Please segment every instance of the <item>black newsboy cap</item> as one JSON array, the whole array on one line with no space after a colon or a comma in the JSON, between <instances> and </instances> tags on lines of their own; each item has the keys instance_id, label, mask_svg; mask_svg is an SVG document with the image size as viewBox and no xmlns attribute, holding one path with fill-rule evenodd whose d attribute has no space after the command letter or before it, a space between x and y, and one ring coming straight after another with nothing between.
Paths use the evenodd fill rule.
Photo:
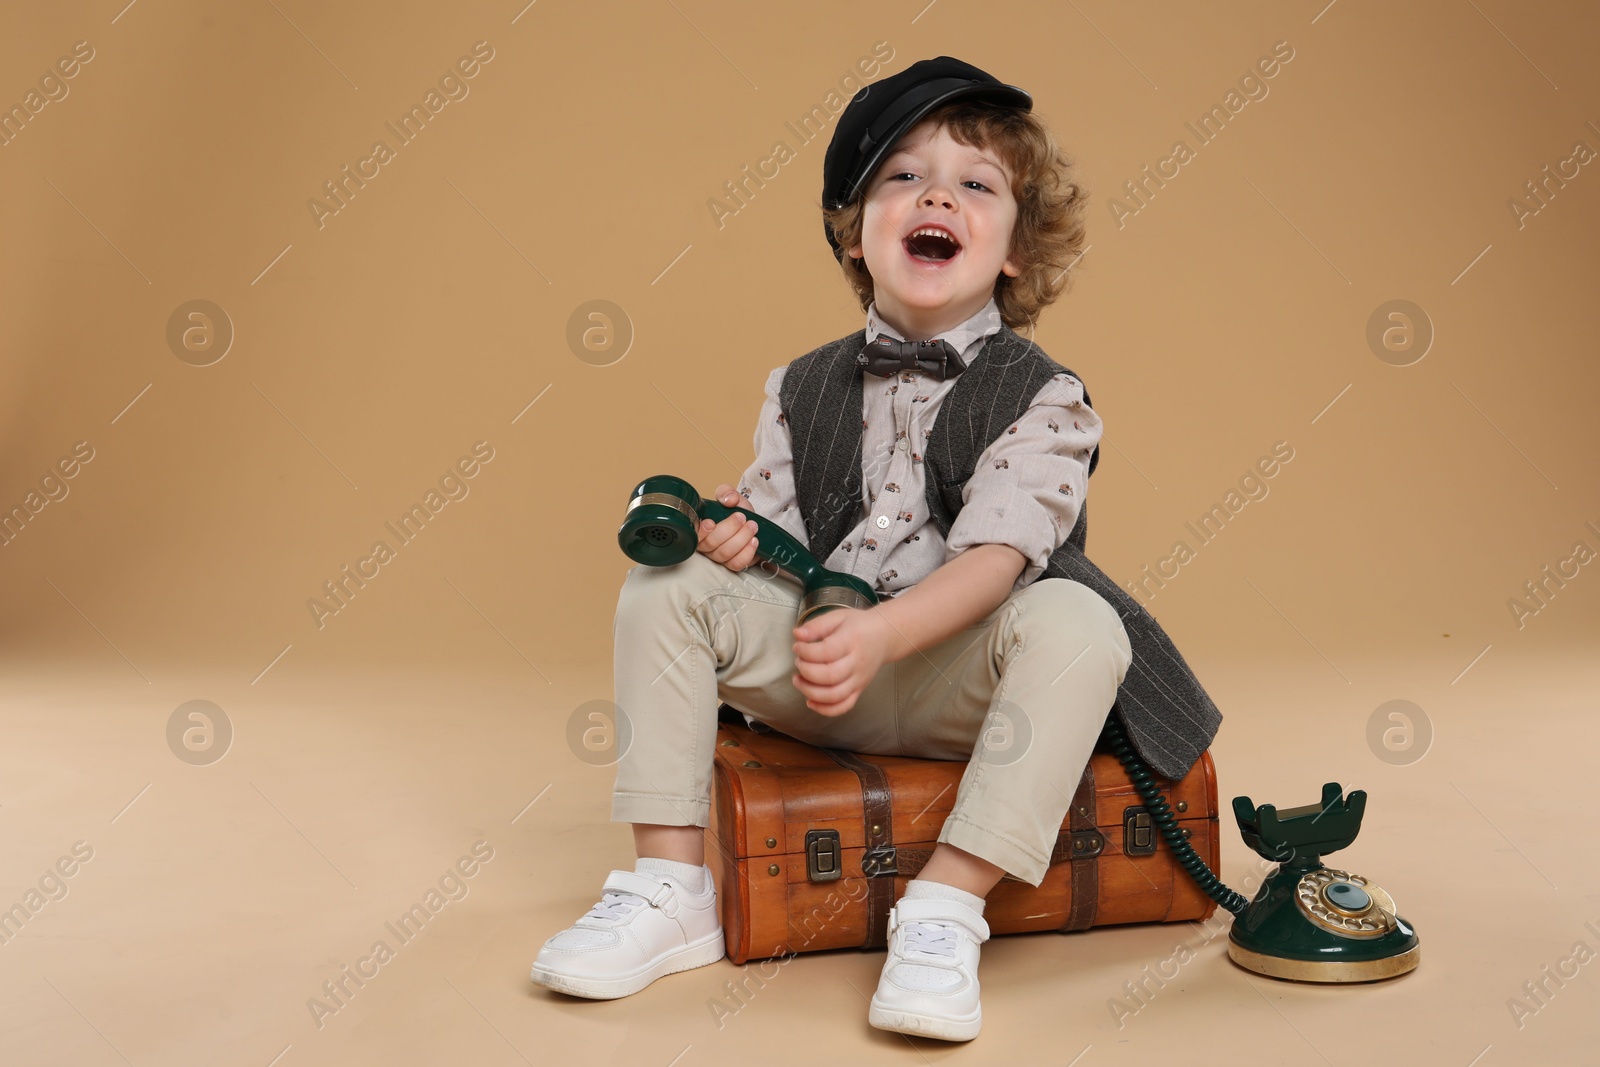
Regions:
<instances>
[{"instance_id":1,"label":"black newsboy cap","mask_svg":"<svg viewBox=\"0 0 1600 1067\"><path fill-rule=\"evenodd\" d=\"M918 61L900 72L863 88L855 95L840 116L825 155L823 170L823 206L831 210L846 206L861 195L862 187L898 140L933 109L954 100L967 98L1028 111L1032 109L1032 96L1020 88L1003 83L977 67L946 55ZM830 227L824 219L825 234L837 258L843 253Z\"/></svg>"}]
</instances>

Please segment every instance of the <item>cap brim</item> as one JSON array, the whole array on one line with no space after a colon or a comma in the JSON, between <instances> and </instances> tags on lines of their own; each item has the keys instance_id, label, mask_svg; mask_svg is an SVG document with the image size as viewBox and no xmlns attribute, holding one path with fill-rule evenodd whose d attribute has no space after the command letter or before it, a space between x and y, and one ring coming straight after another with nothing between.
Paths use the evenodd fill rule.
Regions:
<instances>
[{"instance_id":1,"label":"cap brim","mask_svg":"<svg viewBox=\"0 0 1600 1067\"><path fill-rule=\"evenodd\" d=\"M970 79L955 78L932 81L906 96L903 106L892 107L863 133L861 147L864 153L857 175L845 189L843 204L851 203L903 135L934 109L953 100L970 98L1028 111L1032 106L1032 96L1018 87L1000 84L975 84Z\"/></svg>"}]
</instances>

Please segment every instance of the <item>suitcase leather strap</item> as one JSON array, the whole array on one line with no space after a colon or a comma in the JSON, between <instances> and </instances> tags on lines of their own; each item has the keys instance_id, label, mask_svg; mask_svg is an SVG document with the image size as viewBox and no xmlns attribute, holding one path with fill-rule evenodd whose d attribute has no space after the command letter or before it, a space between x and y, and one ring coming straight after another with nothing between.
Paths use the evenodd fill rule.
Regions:
<instances>
[{"instance_id":1,"label":"suitcase leather strap","mask_svg":"<svg viewBox=\"0 0 1600 1067\"><path fill-rule=\"evenodd\" d=\"M1097 806L1092 759L1085 766L1083 775L1069 809L1070 838L1075 842L1091 834L1100 839L1100 843L1086 859L1071 864L1071 895L1068 916L1061 929L1065 931L1085 930L1093 925L1098 907L1098 856L1105 842L1096 827Z\"/></svg>"},{"instance_id":2,"label":"suitcase leather strap","mask_svg":"<svg viewBox=\"0 0 1600 1067\"><path fill-rule=\"evenodd\" d=\"M856 773L862 784L865 848L862 860L862 872L869 888L867 903L867 934L863 948L878 948L887 946L888 915L893 903L894 875L898 873L896 850L893 845L892 800L886 773L881 766L861 759L857 754L842 749L824 748L825 752L838 764Z\"/></svg>"}]
</instances>

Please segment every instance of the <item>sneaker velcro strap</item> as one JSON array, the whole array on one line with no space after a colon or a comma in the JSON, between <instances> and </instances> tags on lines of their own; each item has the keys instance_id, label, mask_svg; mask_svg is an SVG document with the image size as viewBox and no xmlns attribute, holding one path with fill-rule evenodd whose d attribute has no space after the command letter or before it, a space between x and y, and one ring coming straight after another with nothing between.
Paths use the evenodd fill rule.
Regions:
<instances>
[{"instance_id":1,"label":"sneaker velcro strap","mask_svg":"<svg viewBox=\"0 0 1600 1067\"><path fill-rule=\"evenodd\" d=\"M902 898L894 905L890 926L914 920L926 920L957 923L967 929L980 944L986 942L990 936L990 928L984 917L958 901L927 898L909 899Z\"/></svg>"},{"instance_id":2,"label":"sneaker velcro strap","mask_svg":"<svg viewBox=\"0 0 1600 1067\"><path fill-rule=\"evenodd\" d=\"M655 876L619 869L611 871L604 884L603 889L633 892L645 898L651 906L662 910L670 916L675 916L677 911L675 900L668 901L674 896L674 889L671 884Z\"/></svg>"}]
</instances>

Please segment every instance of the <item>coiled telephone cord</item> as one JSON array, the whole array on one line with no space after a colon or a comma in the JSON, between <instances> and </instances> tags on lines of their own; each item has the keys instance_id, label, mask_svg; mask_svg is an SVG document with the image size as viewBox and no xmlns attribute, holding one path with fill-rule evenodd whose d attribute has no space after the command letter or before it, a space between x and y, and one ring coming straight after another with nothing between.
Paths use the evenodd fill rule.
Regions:
<instances>
[{"instance_id":1,"label":"coiled telephone cord","mask_svg":"<svg viewBox=\"0 0 1600 1067\"><path fill-rule=\"evenodd\" d=\"M1120 760L1160 833L1185 871L1190 875L1202 891L1220 906L1237 916L1245 911L1249 903L1247 899L1221 882L1186 839L1166 799L1157 786L1155 776L1131 746L1117 714L1113 713L1107 719L1104 734L1111 750Z\"/></svg>"}]
</instances>

